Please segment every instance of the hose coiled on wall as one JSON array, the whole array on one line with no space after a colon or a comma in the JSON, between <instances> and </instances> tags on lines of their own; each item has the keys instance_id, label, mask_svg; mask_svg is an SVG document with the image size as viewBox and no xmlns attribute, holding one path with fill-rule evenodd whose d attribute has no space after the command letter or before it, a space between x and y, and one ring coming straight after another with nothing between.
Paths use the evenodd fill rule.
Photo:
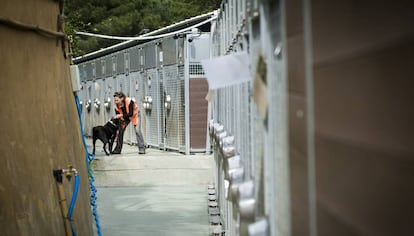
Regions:
<instances>
[{"instance_id":1,"label":"hose coiled on wall","mask_svg":"<svg viewBox=\"0 0 414 236\"><path fill-rule=\"evenodd\" d=\"M90 192L91 190L90 197L90 202L93 209L93 214L95 221L98 236L102 236L101 228L97 211L96 196L97 191L95 185L94 187L94 182L95 180L90 168L90 161L94 160L94 155L89 152L87 146L84 133L82 121L82 116L79 98L76 94L75 97L77 108L80 125L80 128L82 136L83 144L86 151L86 164L88 172L89 178Z\"/></svg>"}]
</instances>

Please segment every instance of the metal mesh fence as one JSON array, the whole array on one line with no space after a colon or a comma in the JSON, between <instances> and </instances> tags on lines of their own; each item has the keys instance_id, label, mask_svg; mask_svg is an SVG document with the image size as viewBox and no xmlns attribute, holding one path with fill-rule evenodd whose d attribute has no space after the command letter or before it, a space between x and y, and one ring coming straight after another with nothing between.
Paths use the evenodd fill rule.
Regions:
<instances>
[{"instance_id":1,"label":"metal mesh fence","mask_svg":"<svg viewBox=\"0 0 414 236\"><path fill-rule=\"evenodd\" d=\"M165 125L165 121L164 102L165 92L163 80L163 73L161 69L158 69L157 72L158 96L157 100L158 118L159 127L158 132L158 145L160 148L164 148Z\"/></svg>"},{"instance_id":2,"label":"metal mesh fence","mask_svg":"<svg viewBox=\"0 0 414 236\"><path fill-rule=\"evenodd\" d=\"M141 121L145 140L148 145L161 148L166 148L187 153L192 151L201 152L206 150L205 146L197 144L205 142L205 126L201 123L206 121L207 109L201 113L197 111L196 115L202 117L195 128L190 133L190 120L186 123L191 111L197 110L190 108L191 104L185 104L188 100L190 79L205 79L205 73L199 61L209 57L209 33L187 35L178 38L168 37L118 50L111 49L109 53L98 56L80 63L80 76L84 86L83 90L79 92L83 107L90 100L89 109L84 110L84 124L87 136L91 135L91 127L98 125L102 125L114 115L113 92L122 91L129 97L134 97L136 102L141 108ZM136 144L136 136L131 124L124 133L124 142ZM190 148L192 136L198 146L194 149ZM204 92L193 93L199 101L199 96L204 96ZM171 103L165 106L166 98L170 99ZM200 86L206 86L205 80ZM187 42L187 36L192 40Z\"/></svg>"},{"instance_id":3,"label":"metal mesh fence","mask_svg":"<svg viewBox=\"0 0 414 236\"><path fill-rule=\"evenodd\" d=\"M149 83L151 84L148 89L148 93L152 98L152 109L148 115L147 116L147 127L148 127L147 131L148 143L149 145L158 147L159 143L159 121L160 117L159 100L159 86L156 69L149 69L151 70L147 70L147 80L152 82Z\"/></svg>"},{"instance_id":4,"label":"metal mesh fence","mask_svg":"<svg viewBox=\"0 0 414 236\"><path fill-rule=\"evenodd\" d=\"M179 145L180 151L184 151L185 149L185 140L186 138L185 129L185 84L184 79L185 81L184 70L184 65L179 65L178 68L178 75L180 87L179 99L182 103L178 105L179 115L178 119L179 117L180 122L178 124L180 132L179 135Z\"/></svg>"},{"instance_id":5,"label":"metal mesh fence","mask_svg":"<svg viewBox=\"0 0 414 236\"><path fill-rule=\"evenodd\" d=\"M204 71L201 64L193 62L189 64L189 72L190 78L193 77L198 78L200 77L204 77L205 75Z\"/></svg>"},{"instance_id":6,"label":"metal mesh fence","mask_svg":"<svg viewBox=\"0 0 414 236\"><path fill-rule=\"evenodd\" d=\"M228 191L234 188L241 189L240 185L252 182L254 186L254 193L248 198L256 202L255 207L256 211L252 213L255 219L266 218L270 229L266 235L278 235L286 230L289 224L288 211L288 192L286 116L286 83L284 73L284 61L279 58L275 57L274 51L282 40L280 36L281 32L280 7L275 3L267 15L264 11L267 1L258 2L254 1L224 1L212 35L214 57L236 53L240 51L246 51L250 60L251 82L221 88L216 90L212 107L212 119L214 123L223 125L227 136L234 135L234 146L235 152L240 158L241 164L238 168L242 168L243 174L239 183L233 177L229 176L229 171L226 166L227 159L221 151L220 144L216 142L215 155L217 170L216 182L226 235L247 235L247 225L255 223L245 215L240 202L240 198L234 199ZM260 58L264 58L267 70L264 76L267 84L264 90L264 94L254 95L257 64ZM254 96L265 96L272 106L266 107L266 116L262 117L259 112L262 107L257 107ZM229 180L229 188L224 187Z\"/></svg>"},{"instance_id":7,"label":"metal mesh fence","mask_svg":"<svg viewBox=\"0 0 414 236\"><path fill-rule=\"evenodd\" d=\"M131 79L129 75L125 75L127 76L123 76L122 81L123 79L122 90L126 95L128 97L132 98L131 94L130 93L130 87ZM130 123L125 131L124 138L124 142L127 143L131 144L132 142L132 138L135 134L133 124Z\"/></svg>"},{"instance_id":8,"label":"metal mesh fence","mask_svg":"<svg viewBox=\"0 0 414 236\"><path fill-rule=\"evenodd\" d=\"M104 82L104 93L103 108L105 116L104 117L105 121L107 121L111 119L114 115L114 106L113 95L115 91L114 90L114 79L111 77L107 77L109 78L105 78Z\"/></svg>"},{"instance_id":9,"label":"metal mesh fence","mask_svg":"<svg viewBox=\"0 0 414 236\"><path fill-rule=\"evenodd\" d=\"M181 93L184 93L181 90L181 82L178 76L178 68L174 65L175 66L163 67L164 75L164 79L165 91L166 95L171 96L171 104L169 109L166 109L166 147L170 149L179 150L181 146L185 145L180 141L182 140L180 136L183 135L184 131L180 129L184 120L180 119L180 115L183 111L182 108L182 104L184 103L181 99Z\"/></svg>"},{"instance_id":10,"label":"metal mesh fence","mask_svg":"<svg viewBox=\"0 0 414 236\"><path fill-rule=\"evenodd\" d=\"M115 53L116 61L116 74L123 74L125 71L125 59L124 52L122 51L118 51L120 52Z\"/></svg>"},{"instance_id":11,"label":"metal mesh fence","mask_svg":"<svg viewBox=\"0 0 414 236\"><path fill-rule=\"evenodd\" d=\"M91 129L92 131L93 123L93 95L92 97L93 89L93 83L92 81L88 81L86 82L86 86L85 113L85 135L90 137L92 134Z\"/></svg>"}]
</instances>

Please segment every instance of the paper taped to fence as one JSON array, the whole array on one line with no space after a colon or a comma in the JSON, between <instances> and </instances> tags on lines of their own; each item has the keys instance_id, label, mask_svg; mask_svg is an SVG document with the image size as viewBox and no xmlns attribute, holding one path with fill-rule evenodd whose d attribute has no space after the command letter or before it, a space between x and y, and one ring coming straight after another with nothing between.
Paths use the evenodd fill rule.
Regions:
<instances>
[{"instance_id":1,"label":"paper taped to fence","mask_svg":"<svg viewBox=\"0 0 414 236\"><path fill-rule=\"evenodd\" d=\"M250 64L248 56L246 52L242 52L223 56L208 60L202 60L201 63L208 81L209 86L209 90L221 88L246 82L251 81Z\"/></svg>"}]
</instances>

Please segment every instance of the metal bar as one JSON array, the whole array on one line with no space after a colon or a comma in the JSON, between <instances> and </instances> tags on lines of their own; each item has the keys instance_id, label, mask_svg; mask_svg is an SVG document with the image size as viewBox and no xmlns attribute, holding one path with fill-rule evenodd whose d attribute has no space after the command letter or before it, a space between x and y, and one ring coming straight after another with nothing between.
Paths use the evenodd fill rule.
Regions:
<instances>
[{"instance_id":1,"label":"metal bar","mask_svg":"<svg viewBox=\"0 0 414 236\"><path fill-rule=\"evenodd\" d=\"M310 0L303 0L303 23L304 27L305 67L306 98L306 107L307 117L306 121L307 127L307 144L308 156L307 160L308 162L308 182L309 190L308 194L309 202L309 216L310 236L317 236L317 225L316 192L315 160L315 146L314 135L315 131L314 124L314 98L313 91L314 93L313 84L313 64L312 57L313 59L312 42L312 32L311 5Z\"/></svg>"},{"instance_id":2,"label":"metal bar","mask_svg":"<svg viewBox=\"0 0 414 236\"><path fill-rule=\"evenodd\" d=\"M190 46L187 39L187 35L185 40L184 43L184 53L185 57L184 62L184 86L185 102L184 100L185 108L185 154L188 155L190 154L190 120L189 91L189 66L190 50Z\"/></svg>"}]
</instances>

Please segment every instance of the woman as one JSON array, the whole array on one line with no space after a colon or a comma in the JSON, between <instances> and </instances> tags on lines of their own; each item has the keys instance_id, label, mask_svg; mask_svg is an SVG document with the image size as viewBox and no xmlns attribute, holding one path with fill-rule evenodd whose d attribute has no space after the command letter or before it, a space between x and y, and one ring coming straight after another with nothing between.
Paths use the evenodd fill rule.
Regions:
<instances>
[{"instance_id":1,"label":"woman","mask_svg":"<svg viewBox=\"0 0 414 236\"><path fill-rule=\"evenodd\" d=\"M137 138L137 141L139 150L139 154L145 154L145 146L144 141L140 127L139 116L140 112L139 108L136 103L129 98L122 92L114 92L115 112L116 113L115 118L119 118L123 124L120 128L117 145L113 153L117 154L121 153L123 143L123 139L124 131L131 121L134 126Z\"/></svg>"}]
</instances>

